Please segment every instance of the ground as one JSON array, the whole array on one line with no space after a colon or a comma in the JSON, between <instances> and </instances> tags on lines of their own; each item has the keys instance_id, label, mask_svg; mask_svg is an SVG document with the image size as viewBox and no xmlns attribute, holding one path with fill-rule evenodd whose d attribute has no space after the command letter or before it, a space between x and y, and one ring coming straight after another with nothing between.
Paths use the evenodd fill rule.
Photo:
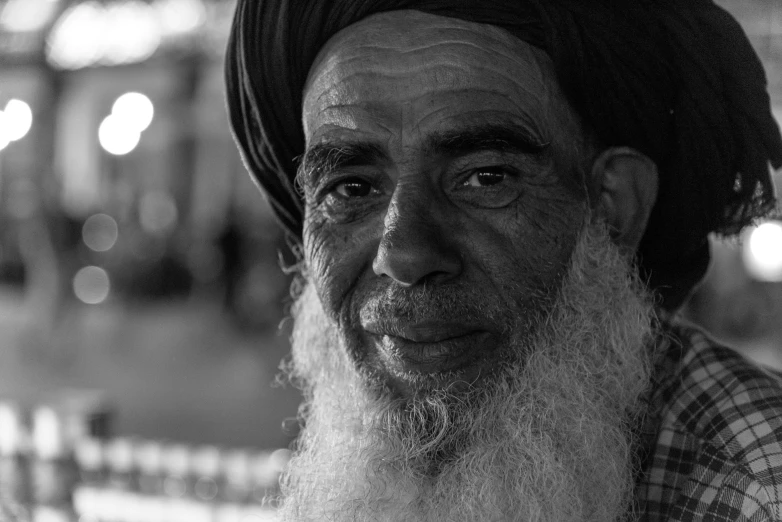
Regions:
<instances>
[{"instance_id":1,"label":"ground","mask_svg":"<svg viewBox=\"0 0 782 522\"><path fill-rule=\"evenodd\" d=\"M0 289L0 391L0 400L11 399L32 403L44 400L66 388L86 388L104 390L116 411L115 434L235 447L272 448L288 446L294 432L282 428L284 421L295 416L300 397L296 390L273 385L279 363L288 351L287 333L280 331L263 334L239 331L221 312L219 303L198 299L167 301L136 305L113 302L92 306L70 301L53 333L42 332L20 293Z\"/></svg>"}]
</instances>

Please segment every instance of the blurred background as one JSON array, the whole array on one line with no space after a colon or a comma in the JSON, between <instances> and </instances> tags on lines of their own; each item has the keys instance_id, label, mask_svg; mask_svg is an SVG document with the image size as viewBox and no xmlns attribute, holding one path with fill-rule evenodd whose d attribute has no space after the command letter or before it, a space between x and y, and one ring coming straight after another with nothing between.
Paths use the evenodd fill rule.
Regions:
<instances>
[{"instance_id":1,"label":"blurred background","mask_svg":"<svg viewBox=\"0 0 782 522\"><path fill-rule=\"evenodd\" d=\"M288 277L280 269L286 245L266 203L245 172L230 136L223 97L223 55L233 12L232 0L0 0L0 454L24 454L21 433L49 425L51 440L65 439L65 410L82 426L71 430L107 441L98 451L88 445L79 455L107 455L119 463L141 440L179 448L168 464L177 470L183 466L182 447L246 451L258 456L272 474L284 464L285 449L296 434L294 418L300 397L295 390L274 383L280 361L287 353ZM713 264L708 277L685 311L689 317L764 364L782 368L782 223L770 221L746 231L740 241L714 241ZM776 116L782 121L782 4L777 0L717 0L739 19L764 63ZM55 412L57 422L40 411ZM0 492L4 477L0 457Z\"/></svg>"},{"instance_id":2,"label":"blurred background","mask_svg":"<svg viewBox=\"0 0 782 522\"><path fill-rule=\"evenodd\" d=\"M244 170L230 136L223 97L222 63L234 2L197 0L121 0L100 2L73 0L2 0L0 8L0 234L0 395L20 399L48 396L65 387L103 390L116 409L114 428L117 432L216 444L286 446L290 436L280 428L284 418L295 415L298 397L291 391L271 385L286 348L286 333L279 328L287 307L288 279L280 270L278 254L285 245L264 200Z\"/></svg>"},{"instance_id":3,"label":"blurred background","mask_svg":"<svg viewBox=\"0 0 782 522\"><path fill-rule=\"evenodd\" d=\"M295 430L294 418L300 398L296 390L274 384L280 361L286 355L288 330L282 322L287 312L289 279L280 269L280 253L286 246L265 202L242 167L228 128L223 91L223 56L235 2L214 0L0 0L0 496L14 490L16 503L47 507L35 519L66 520L68 498L55 471L32 466L26 478L10 455L51 463L79 457L82 470L104 460L116 490L128 490L127 469L156 468L161 481L147 493L194 500L216 499L209 488L197 496L195 467L203 474L235 485L219 493L223 503L246 505L272 486ZM184 520L198 520L198 512L179 504ZM117 514L134 511L115 496L104 507L124 505ZM82 434L99 442L80 450ZM242 510L226 510L228 521Z\"/></svg>"}]
</instances>

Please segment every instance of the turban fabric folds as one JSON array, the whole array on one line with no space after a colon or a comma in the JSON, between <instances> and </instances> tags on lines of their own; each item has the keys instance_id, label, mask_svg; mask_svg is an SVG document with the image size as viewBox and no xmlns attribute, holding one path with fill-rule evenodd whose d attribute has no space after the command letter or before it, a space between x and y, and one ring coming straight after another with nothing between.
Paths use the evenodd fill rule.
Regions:
<instances>
[{"instance_id":1,"label":"turban fabric folds","mask_svg":"<svg viewBox=\"0 0 782 522\"><path fill-rule=\"evenodd\" d=\"M340 30L374 13L410 9L497 26L546 52L552 59L563 92L601 147L630 146L644 153L657 164L660 175L659 196L637 254L641 276L656 290L666 308L676 308L706 271L709 259L707 234L731 235L773 210L775 204L769 166L782 167L782 138L771 113L764 70L739 25L729 14L708 0L239 0L227 52L226 71L228 109L233 131L246 165L266 194L279 221L294 238L301 239L303 203L295 185L296 159L305 151L301 115L302 91L311 65L325 42Z\"/></svg>"}]
</instances>

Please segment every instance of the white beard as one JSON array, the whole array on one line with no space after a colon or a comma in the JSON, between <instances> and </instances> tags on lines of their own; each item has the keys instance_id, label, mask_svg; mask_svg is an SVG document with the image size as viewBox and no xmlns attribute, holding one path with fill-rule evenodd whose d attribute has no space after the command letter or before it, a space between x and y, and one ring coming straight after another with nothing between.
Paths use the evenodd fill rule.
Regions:
<instances>
[{"instance_id":1,"label":"white beard","mask_svg":"<svg viewBox=\"0 0 782 522\"><path fill-rule=\"evenodd\" d=\"M398 402L373 395L343 349L335 326L329 322L311 285L305 290L296 305L291 378L304 388L307 401L301 409L305 427L283 482L282 520L299 521L548 521L553 522L631 520L634 466L632 429L641 413L640 398L650 382L651 304L628 262L610 242L602 227L590 226L582 234L556 302L532 340L518 339L521 360L483 381L465 398L455 397L446 390L428 395L403 409Z\"/></svg>"}]
</instances>

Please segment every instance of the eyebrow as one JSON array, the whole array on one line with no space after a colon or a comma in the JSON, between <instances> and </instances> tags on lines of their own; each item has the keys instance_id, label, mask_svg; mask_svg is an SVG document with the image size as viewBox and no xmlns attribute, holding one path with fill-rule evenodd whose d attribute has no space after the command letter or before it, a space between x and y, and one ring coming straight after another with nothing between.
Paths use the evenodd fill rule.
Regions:
<instances>
[{"instance_id":1,"label":"eyebrow","mask_svg":"<svg viewBox=\"0 0 782 522\"><path fill-rule=\"evenodd\" d=\"M456 157L463 156L484 151L497 151L505 153L513 153L538 156L548 148L550 142L542 140L525 127L520 125L506 123L496 124L475 125L465 128L435 133L427 138L425 148L427 154Z\"/></svg>"},{"instance_id":2,"label":"eyebrow","mask_svg":"<svg viewBox=\"0 0 782 522\"><path fill-rule=\"evenodd\" d=\"M548 148L550 142L541 140L526 128L520 125L505 123L473 125L443 132L436 132L427 137L424 146L424 154L428 156L438 156L459 157L485 151L493 151L538 156ZM299 183L305 186L314 186L322 176L345 167L367 165L390 161L386 151L381 145L370 142L363 142L337 141L339 142L323 142L310 147L301 158L300 167L297 177Z\"/></svg>"},{"instance_id":3,"label":"eyebrow","mask_svg":"<svg viewBox=\"0 0 782 522\"><path fill-rule=\"evenodd\" d=\"M325 174L350 166L367 165L389 160L385 151L380 145L369 142L323 142L310 147L301 158L299 173L297 175L297 181L304 186L313 185Z\"/></svg>"}]
</instances>

